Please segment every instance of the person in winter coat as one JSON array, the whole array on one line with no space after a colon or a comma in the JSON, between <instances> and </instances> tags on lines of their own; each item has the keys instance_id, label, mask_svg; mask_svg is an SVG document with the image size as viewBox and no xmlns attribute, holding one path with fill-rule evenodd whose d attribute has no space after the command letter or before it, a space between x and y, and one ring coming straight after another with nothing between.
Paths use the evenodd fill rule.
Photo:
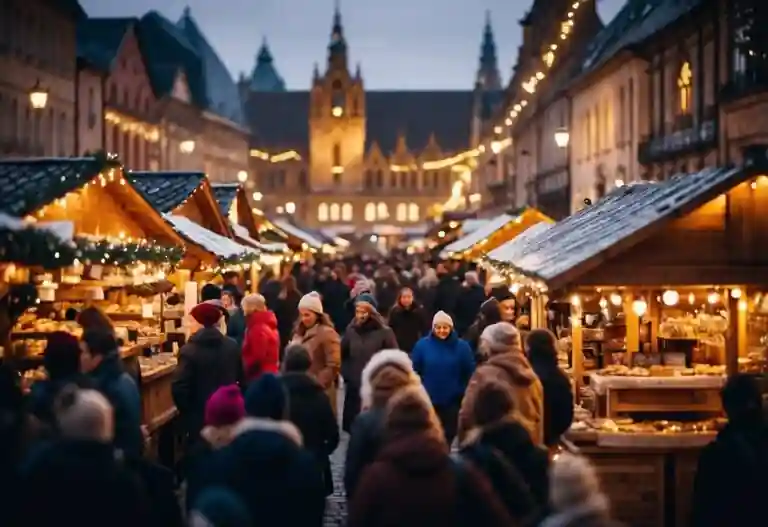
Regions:
<instances>
[{"instance_id":1,"label":"person in winter coat","mask_svg":"<svg viewBox=\"0 0 768 527\"><path fill-rule=\"evenodd\" d=\"M470 460L488 476L513 517L527 525L539 518L549 509L549 483L548 479L549 457L547 450L534 445L527 430L517 421L515 413L514 393L507 384L494 380L489 380L479 386L474 399L474 413L477 427L469 431L461 449L462 456Z\"/></svg>"},{"instance_id":2,"label":"person in winter coat","mask_svg":"<svg viewBox=\"0 0 768 527\"><path fill-rule=\"evenodd\" d=\"M705 447L700 455L694 483L692 502L692 527L713 527L727 525L751 525L764 514L765 491L768 487L768 433L760 388L754 377L744 374L738 374L729 378L721 393L723 407L729 421L718 434L715 440Z\"/></svg>"},{"instance_id":3,"label":"person in winter coat","mask_svg":"<svg viewBox=\"0 0 768 527\"><path fill-rule=\"evenodd\" d=\"M400 348L410 354L417 341L430 332L430 319L425 309L415 301L413 291L407 287L401 290L395 305L390 312L389 317L389 324L393 331Z\"/></svg>"},{"instance_id":4,"label":"person in winter coat","mask_svg":"<svg viewBox=\"0 0 768 527\"><path fill-rule=\"evenodd\" d=\"M619 524L611 519L609 500L601 490L595 467L586 458L566 452L561 454L553 461L550 473L550 499L553 512L541 523L539 527L619 527Z\"/></svg>"},{"instance_id":5,"label":"person in winter coat","mask_svg":"<svg viewBox=\"0 0 768 527\"><path fill-rule=\"evenodd\" d=\"M526 350L531 365L542 385L544 397L544 444L549 447L557 445L561 437L572 425L574 401L570 380L563 371L559 368L557 358L557 342L553 333L546 329L537 329L530 332L526 340Z\"/></svg>"},{"instance_id":6,"label":"person in winter coat","mask_svg":"<svg viewBox=\"0 0 768 527\"><path fill-rule=\"evenodd\" d=\"M299 319L296 325L291 343L301 345L309 352L313 364L308 372L315 377L324 389L335 412L337 407L336 384L340 369L341 359L340 338L330 319L324 312L321 298L318 294L313 292L303 296L298 304L299 314Z\"/></svg>"},{"instance_id":7,"label":"person in winter coat","mask_svg":"<svg viewBox=\"0 0 768 527\"><path fill-rule=\"evenodd\" d=\"M86 374L92 387L99 391L108 399L114 410L114 446L122 450L127 457L137 457L142 454L144 441L141 429L141 420L142 410L139 390L133 378L123 370L117 342L113 333L105 330L95 329L84 332L81 341L80 366L82 372Z\"/></svg>"},{"instance_id":8,"label":"person in winter coat","mask_svg":"<svg viewBox=\"0 0 768 527\"><path fill-rule=\"evenodd\" d=\"M480 311L481 306L486 299L484 288L479 282L478 274L474 271L469 271L465 273L465 279L461 287L456 307L456 314L455 318L456 330L460 337L464 337L469 328L472 324Z\"/></svg>"},{"instance_id":9,"label":"person in winter coat","mask_svg":"<svg viewBox=\"0 0 768 527\"><path fill-rule=\"evenodd\" d=\"M278 377L268 373L260 377L248 387L245 398L246 417L235 426L230 444L213 452L189 479L187 497L190 503L196 504L203 491L213 487L221 487L230 490L248 507L249 515L259 527L274 527L295 526L322 527L325 507L325 489L314 455L304 448L301 433L295 425L287 420L289 404L284 384Z\"/></svg>"},{"instance_id":10,"label":"person in winter coat","mask_svg":"<svg viewBox=\"0 0 768 527\"><path fill-rule=\"evenodd\" d=\"M197 441L204 426L205 406L209 399L220 387L233 384L244 385L244 375L242 353L235 341L221 333L218 329L222 314L214 305L202 303L195 306L190 312L191 336L186 344L180 350L178 363L172 382L172 397L180 415L180 419L192 445Z\"/></svg>"},{"instance_id":11,"label":"person in winter coat","mask_svg":"<svg viewBox=\"0 0 768 527\"><path fill-rule=\"evenodd\" d=\"M392 397L387 406L384 433L385 440L375 460L365 471L349 504L348 527L420 527L426 525L438 525L446 527L458 527L471 524L478 527L515 525L487 479L469 463L456 463L451 459L444 433L427 395L420 386L404 388Z\"/></svg>"},{"instance_id":12,"label":"person in winter coat","mask_svg":"<svg viewBox=\"0 0 768 527\"><path fill-rule=\"evenodd\" d=\"M489 293L489 298L495 298L499 304L499 310L501 321L515 325L519 312L519 307L516 296L506 284L491 286Z\"/></svg>"},{"instance_id":13,"label":"person in winter coat","mask_svg":"<svg viewBox=\"0 0 768 527\"><path fill-rule=\"evenodd\" d=\"M360 393L363 411L356 417L352 425L345 462L344 484L348 500L353 495L364 469L374 460L381 444L386 405L393 395L406 387L421 384L419 377L415 372L410 357L402 350L383 350L372 357L363 369Z\"/></svg>"},{"instance_id":14,"label":"person in winter coat","mask_svg":"<svg viewBox=\"0 0 768 527\"><path fill-rule=\"evenodd\" d=\"M57 331L47 335L47 342L43 357L43 365L47 373L47 378L34 382L27 397L29 412L44 424L55 429L54 406L54 401L63 387L72 383L85 388L87 381L80 371L80 355L81 351L78 339L69 333L61 331Z\"/></svg>"},{"instance_id":15,"label":"person in winter coat","mask_svg":"<svg viewBox=\"0 0 768 527\"><path fill-rule=\"evenodd\" d=\"M218 308L221 312L223 316L220 320L218 326L221 332L226 335L227 333L227 326L230 315L229 311L224 306L222 300L222 288L215 284L211 283L207 283L201 288L200 295L200 303L210 304Z\"/></svg>"},{"instance_id":16,"label":"person in winter coat","mask_svg":"<svg viewBox=\"0 0 768 527\"><path fill-rule=\"evenodd\" d=\"M243 310L247 320L247 330L242 348L242 352L246 382L250 382L264 373L277 373L279 369L280 338L277 327L277 319L274 313L268 310L264 297L257 294L252 294L245 297L243 301Z\"/></svg>"},{"instance_id":17,"label":"person in winter coat","mask_svg":"<svg viewBox=\"0 0 768 527\"><path fill-rule=\"evenodd\" d=\"M474 398L477 390L486 380L494 379L507 384L513 391L515 398L516 417L520 423L529 433L534 444L542 445L544 440L543 425L543 389L541 383L523 352L518 331L512 324L502 322L487 327L481 337L481 352L490 358L479 366L472 377L466 390L459 414L458 435L460 443L464 441L468 431L475 427Z\"/></svg>"},{"instance_id":18,"label":"person in winter coat","mask_svg":"<svg viewBox=\"0 0 768 527\"><path fill-rule=\"evenodd\" d=\"M501 322L501 314L499 301L492 297L481 304L479 312L475 320L467 330L465 335L465 339L469 344L475 354L478 364L484 361L484 357L479 354L480 337L487 326Z\"/></svg>"},{"instance_id":19,"label":"person in winter coat","mask_svg":"<svg viewBox=\"0 0 768 527\"><path fill-rule=\"evenodd\" d=\"M298 306L302 296L297 287L296 280L293 276L289 275L282 280L282 288L276 296L272 306L267 298L267 305L275 313L278 323L278 330L280 338L280 357L282 358L283 352L285 348L291 340L293 331L299 316Z\"/></svg>"},{"instance_id":20,"label":"person in winter coat","mask_svg":"<svg viewBox=\"0 0 768 527\"><path fill-rule=\"evenodd\" d=\"M321 270L315 282L316 291L320 294L325 312L332 321L337 332L342 333L349 323L350 318L347 314L346 302L349 295L349 288L339 279L335 273L326 267Z\"/></svg>"},{"instance_id":21,"label":"person in winter coat","mask_svg":"<svg viewBox=\"0 0 768 527\"><path fill-rule=\"evenodd\" d=\"M342 430L349 432L354 419L359 413L361 408L360 393L362 378L362 372L365 366L374 355L384 349L397 349L397 342L393 331L386 324L376 309L376 301L371 295L361 294L356 299L355 319L348 327L342 339L341 346L342 363L341 370L345 383L345 395L342 424Z\"/></svg>"},{"instance_id":22,"label":"person in winter coat","mask_svg":"<svg viewBox=\"0 0 768 527\"><path fill-rule=\"evenodd\" d=\"M427 267L423 276L417 281L418 287L416 293L417 300L418 300L427 312L430 317L436 312L435 301L439 279L435 270L431 267Z\"/></svg>"},{"instance_id":23,"label":"person in winter coat","mask_svg":"<svg viewBox=\"0 0 768 527\"><path fill-rule=\"evenodd\" d=\"M259 282L257 291L265 298L268 308L274 311L277 309L278 298L284 286L284 279L282 285L271 269L267 269ZM295 284L295 277L294 279L294 286ZM298 295L300 298L301 294Z\"/></svg>"},{"instance_id":24,"label":"person in winter coat","mask_svg":"<svg viewBox=\"0 0 768 527\"><path fill-rule=\"evenodd\" d=\"M450 445L456 435L459 410L464 392L476 366L469 345L456 335L451 317L442 310L433 316L432 333L418 341L412 353L412 358L415 371L419 374L434 406L446 435L447 441Z\"/></svg>"},{"instance_id":25,"label":"person in winter coat","mask_svg":"<svg viewBox=\"0 0 768 527\"><path fill-rule=\"evenodd\" d=\"M203 491L198 498L189 516L189 527L253 527L254 524L247 506L235 492L223 487L211 487Z\"/></svg>"},{"instance_id":26,"label":"person in winter coat","mask_svg":"<svg viewBox=\"0 0 768 527\"><path fill-rule=\"evenodd\" d=\"M437 274L439 281L436 288L434 300L434 312L443 311L451 317L455 317L459 297L461 290L461 283L460 279L449 271L444 263L440 263L437 268Z\"/></svg>"},{"instance_id":27,"label":"person in winter coat","mask_svg":"<svg viewBox=\"0 0 768 527\"><path fill-rule=\"evenodd\" d=\"M334 488L329 457L338 446L340 437L337 421L329 400L319 382L307 373L311 366L311 359L306 349L301 346L290 346L286 351L282 377L288 396L288 419L297 426L303 436L305 448L313 453L324 482L326 495L332 495Z\"/></svg>"},{"instance_id":28,"label":"person in winter coat","mask_svg":"<svg viewBox=\"0 0 768 527\"><path fill-rule=\"evenodd\" d=\"M222 288L222 307L229 313L226 335L235 340L238 344L242 346L246 329L246 324L245 315L241 306L242 296L236 285L228 284Z\"/></svg>"}]
</instances>

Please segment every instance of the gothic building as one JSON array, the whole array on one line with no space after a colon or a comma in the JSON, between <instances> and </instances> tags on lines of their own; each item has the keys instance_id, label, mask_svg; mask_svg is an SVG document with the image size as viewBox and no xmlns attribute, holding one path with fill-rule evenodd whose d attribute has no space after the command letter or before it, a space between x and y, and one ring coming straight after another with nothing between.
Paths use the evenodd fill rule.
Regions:
<instances>
[{"instance_id":1,"label":"gothic building","mask_svg":"<svg viewBox=\"0 0 768 527\"><path fill-rule=\"evenodd\" d=\"M414 91L366 90L364 76L360 65L351 71L341 15L337 8L334 16L326 63L322 69L316 65L309 91L287 91L265 40L250 78L240 78L240 88L247 119L252 131L251 171L252 189L261 209L268 214L289 214L305 225L341 234L352 232L398 237L425 220L429 212L449 198L461 175L456 169L454 157L470 149L473 121L482 107L483 94L502 90L492 33L487 26L475 90L457 91Z\"/></svg>"}]
</instances>

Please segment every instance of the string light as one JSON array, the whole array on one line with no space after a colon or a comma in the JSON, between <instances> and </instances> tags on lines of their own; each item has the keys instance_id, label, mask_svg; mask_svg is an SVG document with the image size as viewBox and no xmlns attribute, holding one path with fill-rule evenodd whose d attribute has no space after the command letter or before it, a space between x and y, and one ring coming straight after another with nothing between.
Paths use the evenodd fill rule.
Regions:
<instances>
[{"instance_id":1,"label":"string light","mask_svg":"<svg viewBox=\"0 0 768 527\"><path fill-rule=\"evenodd\" d=\"M111 110L105 112L104 118L105 122L119 128L121 132L140 136L145 140L151 142L158 142L160 138L159 128L157 126L146 124L142 122Z\"/></svg>"}]
</instances>

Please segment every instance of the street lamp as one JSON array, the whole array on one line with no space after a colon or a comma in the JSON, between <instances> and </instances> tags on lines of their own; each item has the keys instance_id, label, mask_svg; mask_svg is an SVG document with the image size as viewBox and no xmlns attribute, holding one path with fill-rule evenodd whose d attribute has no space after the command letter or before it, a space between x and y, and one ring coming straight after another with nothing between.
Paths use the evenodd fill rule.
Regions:
<instances>
[{"instance_id":1,"label":"street lamp","mask_svg":"<svg viewBox=\"0 0 768 527\"><path fill-rule=\"evenodd\" d=\"M179 145L179 151L185 154L191 154L194 152L195 148L195 141L191 140L184 140L186 141L182 141Z\"/></svg>"},{"instance_id":2,"label":"street lamp","mask_svg":"<svg viewBox=\"0 0 768 527\"><path fill-rule=\"evenodd\" d=\"M48 96L49 95L47 90L43 88L39 80L38 79L29 94L30 102L33 108L38 110L43 109L47 106Z\"/></svg>"},{"instance_id":3,"label":"street lamp","mask_svg":"<svg viewBox=\"0 0 768 527\"><path fill-rule=\"evenodd\" d=\"M285 206L285 211L289 214L294 214L296 210L296 204L292 202L287 202Z\"/></svg>"},{"instance_id":4,"label":"street lamp","mask_svg":"<svg viewBox=\"0 0 768 527\"><path fill-rule=\"evenodd\" d=\"M244 183L246 182L248 178L248 174L246 171L242 170L237 173L237 178L239 182Z\"/></svg>"},{"instance_id":5,"label":"street lamp","mask_svg":"<svg viewBox=\"0 0 768 527\"><path fill-rule=\"evenodd\" d=\"M261 201L263 198L263 194L260 192L254 192L252 195L252 199L255 201Z\"/></svg>"},{"instance_id":6,"label":"street lamp","mask_svg":"<svg viewBox=\"0 0 768 527\"><path fill-rule=\"evenodd\" d=\"M568 129L564 127L560 127L555 131L554 135L554 139L556 143L559 148L565 148L569 145L570 135Z\"/></svg>"},{"instance_id":7,"label":"street lamp","mask_svg":"<svg viewBox=\"0 0 768 527\"><path fill-rule=\"evenodd\" d=\"M494 154L498 154L501 152L502 146L500 141L496 140L495 140L491 142L491 149Z\"/></svg>"}]
</instances>

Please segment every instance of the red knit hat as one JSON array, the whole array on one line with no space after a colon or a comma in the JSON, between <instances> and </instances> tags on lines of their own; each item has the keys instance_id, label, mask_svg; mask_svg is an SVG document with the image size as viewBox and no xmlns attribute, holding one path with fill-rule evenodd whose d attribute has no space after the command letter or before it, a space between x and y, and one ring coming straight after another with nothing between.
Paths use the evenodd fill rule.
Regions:
<instances>
[{"instance_id":1,"label":"red knit hat","mask_svg":"<svg viewBox=\"0 0 768 527\"><path fill-rule=\"evenodd\" d=\"M232 425L241 420L245 415L245 411L244 400L240 388L236 385L229 385L221 387L213 393L206 403L205 412L205 425L217 428Z\"/></svg>"},{"instance_id":2,"label":"red knit hat","mask_svg":"<svg viewBox=\"0 0 768 527\"><path fill-rule=\"evenodd\" d=\"M202 303L197 305L190 311L190 315L199 323L205 327L211 327L219 323L222 316L222 311L215 305L208 303Z\"/></svg>"}]
</instances>

